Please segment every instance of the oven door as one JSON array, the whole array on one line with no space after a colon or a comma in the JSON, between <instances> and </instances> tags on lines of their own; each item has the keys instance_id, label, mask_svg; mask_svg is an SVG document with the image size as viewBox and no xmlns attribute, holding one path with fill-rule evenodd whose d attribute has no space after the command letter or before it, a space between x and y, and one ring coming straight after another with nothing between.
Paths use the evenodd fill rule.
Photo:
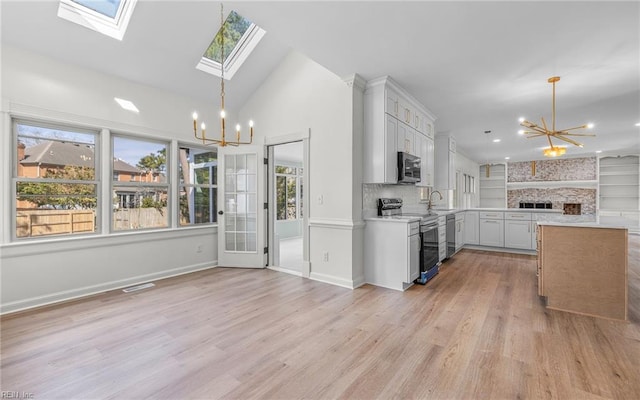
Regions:
<instances>
[{"instance_id":1,"label":"oven door","mask_svg":"<svg viewBox=\"0 0 640 400\"><path fill-rule=\"evenodd\" d=\"M428 271L437 266L439 259L439 249L438 226L437 221L434 223L421 226L422 241L421 262L421 272Z\"/></svg>"}]
</instances>

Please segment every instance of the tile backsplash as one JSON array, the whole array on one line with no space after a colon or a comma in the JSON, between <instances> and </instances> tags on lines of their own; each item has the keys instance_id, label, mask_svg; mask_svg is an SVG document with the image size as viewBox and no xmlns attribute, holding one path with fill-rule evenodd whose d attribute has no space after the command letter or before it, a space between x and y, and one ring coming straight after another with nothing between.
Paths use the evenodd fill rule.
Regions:
<instances>
[{"instance_id":1,"label":"tile backsplash","mask_svg":"<svg viewBox=\"0 0 640 400\"><path fill-rule=\"evenodd\" d=\"M584 157L582 158L570 158L564 159L542 160L536 161L536 174L532 176L532 166L531 162L508 162L508 182L556 181L597 180L597 162L596 157Z\"/></svg>"},{"instance_id":2,"label":"tile backsplash","mask_svg":"<svg viewBox=\"0 0 640 400\"><path fill-rule=\"evenodd\" d=\"M425 191L425 195L428 195L428 188L423 188L412 185L373 184L363 184L363 218L377 215L377 198L401 198L403 201L403 210L406 212L426 212L427 206L426 202L421 202L421 191ZM434 207L439 204L434 202Z\"/></svg>"},{"instance_id":3,"label":"tile backsplash","mask_svg":"<svg viewBox=\"0 0 640 400\"><path fill-rule=\"evenodd\" d=\"M581 214L594 214L596 211L596 189L576 188L524 188L522 189L509 189L507 192L507 206L510 208L518 208L521 201L526 202L542 202L551 201L553 209L563 210L564 203L574 203L581 204Z\"/></svg>"}]
</instances>

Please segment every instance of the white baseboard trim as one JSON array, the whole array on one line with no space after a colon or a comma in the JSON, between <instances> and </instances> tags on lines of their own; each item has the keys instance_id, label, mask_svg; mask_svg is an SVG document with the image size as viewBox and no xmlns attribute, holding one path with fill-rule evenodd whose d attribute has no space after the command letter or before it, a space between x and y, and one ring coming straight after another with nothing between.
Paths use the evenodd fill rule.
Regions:
<instances>
[{"instance_id":1,"label":"white baseboard trim","mask_svg":"<svg viewBox=\"0 0 640 400\"><path fill-rule=\"evenodd\" d=\"M302 277L302 272L289 269L276 266L270 266L266 268L277 272L287 273L288 274Z\"/></svg>"},{"instance_id":2,"label":"white baseboard trim","mask_svg":"<svg viewBox=\"0 0 640 400\"><path fill-rule=\"evenodd\" d=\"M518 254L533 255L537 255L537 251L535 250L516 249L510 248L498 247L494 247L475 245L471 245L465 244L462 249L478 250L483 251L498 252Z\"/></svg>"},{"instance_id":3,"label":"white baseboard trim","mask_svg":"<svg viewBox=\"0 0 640 400\"><path fill-rule=\"evenodd\" d=\"M313 280L330 284L350 289L354 289L362 284L356 285L356 282L354 281L338 277L331 275L314 272L311 272L309 278Z\"/></svg>"},{"instance_id":4,"label":"white baseboard trim","mask_svg":"<svg viewBox=\"0 0 640 400\"><path fill-rule=\"evenodd\" d=\"M360 276L353 280L353 287L354 289L362 286L367 283L364 276Z\"/></svg>"},{"instance_id":5,"label":"white baseboard trim","mask_svg":"<svg viewBox=\"0 0 640 400\"><path fill-rule=\"evenodd\" d=\"M155 280L159 280L194 272L217 267L217 261L213 263L209 262L205 263L186 266L163 271L119 280L55 293L16 301L0 305L0 315L10 314L35 308L73 300L127 287L144 283Z\"/></svg>"},{"instance_id":6,"label":"white baseboard trim","mask_svg":"<svg viewBox=\"0 0 640 400\"><path fill-rule=\"evenodd\" d=\"M337 229L350 230L363 229L365 225L364 221L356 221L344 219L332 219L310 218L308 221L309 227L314 228L320 228Z\"/></svg>"}]
</instances>

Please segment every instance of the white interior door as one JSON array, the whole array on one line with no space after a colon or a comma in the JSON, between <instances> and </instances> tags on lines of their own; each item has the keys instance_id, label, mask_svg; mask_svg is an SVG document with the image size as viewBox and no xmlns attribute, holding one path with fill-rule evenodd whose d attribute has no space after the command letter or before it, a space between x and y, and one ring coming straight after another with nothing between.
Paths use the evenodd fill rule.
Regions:
<instances>
[{"instance_id":1,"label":"white interior door","mask_svg":"<svg viewBox=\"0 0 640 400\"><path fill-rule=\"evenodd\" d=\"M264 267L264 256L263 214L262 210L258 205L263 199L260 190L262 183L260 178L263 173L262 163L258 163L259 153L255 146L243 146L235 148L220 148L218 152L219 169L218 176L219 187L218 200L218 266L231 267L260 268Z\"/></svg>"}]
</instances>

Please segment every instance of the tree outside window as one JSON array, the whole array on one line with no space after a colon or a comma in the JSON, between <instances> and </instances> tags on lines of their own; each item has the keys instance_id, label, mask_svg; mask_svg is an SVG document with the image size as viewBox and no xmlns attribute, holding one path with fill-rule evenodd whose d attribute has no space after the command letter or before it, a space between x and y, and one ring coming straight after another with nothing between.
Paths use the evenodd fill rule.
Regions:
<instances>
[{"instance_id":1,"label":"tree outside window","mask_svg":"<svg viewBox=\"0 0 640 400\"><path fill-rule=\"evenodd\" d=\"M280 165L275 165L276 181L276 220L293 220L302 218L302 168Z\"/></svg>"}]
</instances>

